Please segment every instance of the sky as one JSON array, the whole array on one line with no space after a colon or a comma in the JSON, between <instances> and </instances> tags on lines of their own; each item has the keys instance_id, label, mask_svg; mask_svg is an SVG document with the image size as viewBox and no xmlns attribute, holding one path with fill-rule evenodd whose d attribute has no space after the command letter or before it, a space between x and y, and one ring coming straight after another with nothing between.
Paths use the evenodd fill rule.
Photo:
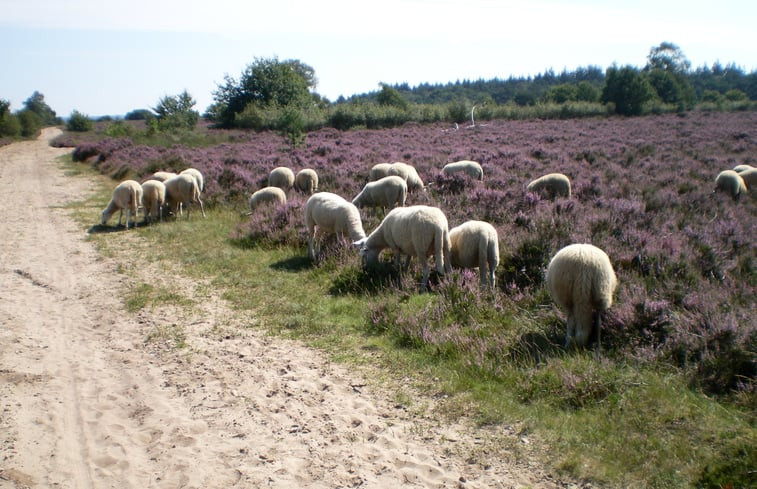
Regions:
<instances>
[{"instance_id":1,"label":"sky","mask_svg":"<svg viewBox=\"0 0 757 489\"><path fill-rule=\"evenodd\" d=\"M194 108L202 114L213 102L213 93L228 75L237 81L246 67L259 59L298 60L314 68L318 83L315 91L330 100L378 90L380 83L434 84L470 80L532 76L551 69L557 72L590 66L644 66L650 49L665 41L677 44L693 68L733 63L747 72L757 71L757 3L753 0L688 1L644 0L386 0L365 2L352 0L118 0L0 0L0 99L9 101L14 112L37 90L58 116L67 117L75 110L92 117L105 115L122 116L133 110L154 108L163 97L177 95L186 90L197 102Z\"/></svg>"}]
</instances>

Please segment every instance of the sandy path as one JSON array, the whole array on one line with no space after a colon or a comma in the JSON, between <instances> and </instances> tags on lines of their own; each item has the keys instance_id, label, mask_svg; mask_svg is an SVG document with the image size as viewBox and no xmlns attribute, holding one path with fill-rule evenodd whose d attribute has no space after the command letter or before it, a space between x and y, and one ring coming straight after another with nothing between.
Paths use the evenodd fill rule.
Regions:
<instances>
[{"instance_id":1,"label":"sandy path","mask_svg":"<svg viewBox=\"0 0 757 489\"><path fill-rule=\"evenodd\" d=\"M60 206L87 186L83 178L64 176L55 159L68 151L47 146L57 130L46 130L38 141L17 143L0 149L0 190L5 206L0 216L0 488L199 488L478 487L562 487L525 463L514 464L505 456L485 457L486 433L457 429L407 411L365 386L366 382L296 343L268 337L245 325L251 319L236 317L220 299L207 294L201 306L190 313L168 309L130 314L123 309L119 295L134 277L116 274L117 263L98 255L81 230ZM186 348L170 348L170 328L181 323ZM123 240L139 239L137 233L118 233ZM149 334L159 339L145 341Z\"/></svg>"}]
</instances>

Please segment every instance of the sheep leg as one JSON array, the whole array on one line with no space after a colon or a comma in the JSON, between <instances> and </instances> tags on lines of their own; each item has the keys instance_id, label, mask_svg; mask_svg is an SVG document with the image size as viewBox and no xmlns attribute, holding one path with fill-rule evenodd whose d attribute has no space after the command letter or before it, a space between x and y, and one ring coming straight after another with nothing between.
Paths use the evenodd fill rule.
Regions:
<instances>
[{"instance_id":1,"label":"sheep leg","mask_svg":"<svg viewBox=\"0 0 757 489\"><path fill-rule=\"evenodd\" d=\"M568 311L566 323L566 330L565 344L564 346L566 350L570 347L571 340L575 338L575 318L572 311Z\"/></svg>"},{"instance_id":2,"label":"sheep leg","mask_svg":"<svg viewBox=\"0 0 757 489\"><path fill-rule=\"evenodd\" d=\"M574 307L575 325L575 341L577 345L582 347L587 345L591 336L594 318L592 308L589 306L579 304Z\"/></svg>"},{"instance_id":3,"label":"sheep leg","mask_svg":"<svg viewBox=\"0 0 757 489\"><path fill-rule=\"evenodd\" d=\"M601 352L601 312L595 312L594 316L593 327L596 334L595 354L598 359Z\"/></svg>"},{"instance_id":4,"label":"sheep leg","mask_svg":"<svg viewBox=\"0 0 757 489\"><path fill-rule=\"evenodd\" d=\"M428 290L429 269L428 260L424 257L419 257L419 260L421 260L422 266L422 278L420 286L420 293L424 293Z\"/></svg>"}]
</instances>

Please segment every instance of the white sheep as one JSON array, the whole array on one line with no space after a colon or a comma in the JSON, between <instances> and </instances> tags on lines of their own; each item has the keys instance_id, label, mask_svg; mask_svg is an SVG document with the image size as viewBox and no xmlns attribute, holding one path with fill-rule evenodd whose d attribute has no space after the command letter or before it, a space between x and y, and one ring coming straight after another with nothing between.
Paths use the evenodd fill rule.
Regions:
<instances>
[{"instance_id":1,"label":"white sheep","mask_svg":"<svg viewBox=\"0 0 757 489\"><path fill-rule=\"evenodd\" d=\"M356 206L340 196L329 192L319 192L312 195L306 203L305 214L305 220L308 236L308 256L312 259L316 259L316 234L334 234L338 236L347 235L352 242L366 237L359 212Z\"/></svg>"},{"instance_id":2,"label":"white sheep","mask_svg":"<svg viewBox=\"0 0 757 489\"><path fill-rule=\"evenodd\" d=\"M163 182L177 175L177 174L173 172L163 171L157 171L148 177L145 181L150 180L155 180Z\"/></svg>"},{"instance_id":3,"label":"white sheep","mask_svg":"<svg viewBox=\"0 0 757 489\"><path fill-rule=\"evenodd\" d=\"M571 198L571 186L570 179L565 175L561 173L551 173L540 177L530 182L527 186L528 191L537 193L544 192L552 199L557 196L561 196L567 198Z\"/></svg>"},{"instance_id":4,"label":"white sheep","mask_svg":"<svg viewBox=\"0 0 757 489\"><path fill-rule=\"evenodd\" d=\"M446 164L442 169L442 173L446 178L458 173L463 173L479 181L483 181L483 170L480 164L477 162L469 160L462 160Z\"/></svg>"},{"instance_id":5,"label":"white sheep","mask_svg":"<svg viewBox=\"0 0 757 489\"><path fill-rule=\"evenodd\" d=\"M200 192L204 192L204 177L202 173L198 170L194 168L188 168L180 172L180 174L188 174L194 177L197 181Z\"/></svg>"},{"instance_id":6,"label":"white sheep","mask_svg":"<svg viewBox=\"0 0 757 489\"><path fill-rule=\"evenodd\" d=\"M757 191L757 168L748 168L738 172L744 183L747 189L751 192Z\"/></svg>"},{"instance_id":7,"label":"white sheep","mask_svg":"<svg viewBox=\"0 0 757 489\"><path fill-rule=\"evenodd\" d=\"M406 181L408 190L410 192L418 190L425 190L424 183L413 166L403 162L393 162L387 172L387 176L394 175L400 176Z\"/></svg>"},{"instance_id":8,"label":"white sheep","mask_svg":"<svg viewBox=\"0 0 757 489\"><path fill-rule=\"evenodd\" d=\"M753 168L751 165L747 164L741 164L736 166L732 169L738 173L741 173L745 171Z\"/></svg>"},{"instance_id":9,"label":"white sheep","mask_svg":"<svg viewBox=\"0 0 757 489\"><path fill-rule=\"evenodd\" d=\"M102 211L101 220L101 224L104 226L116 211L120 211L118 225L120 225L124 209L126 210L126 229L128 229L130 216L132 217L133 227L137 227L137 216L138 208L142 200L142 187L140 183L134 180L125 180L118 184L115 188L111 199L106 208Z\"/></svg>"},{"instance_id":10,"label":"white sheep","mask_svg":"<svg viewBox=\"0 0 757 489\"><path fill-rule=\"evenodd\" d=\"M585 346L588 342L593 328L596 328L598 350L599 346L601 314L612 306L613 295L617 285L617 279L608 255L601 249L590 244L571 244L558 251L549 263L546 275L546 285L553 300L567 315L566 349L572 340L579 346Z\"/></svg>"},{"instance_id":11,"label":"white sheep","mask_svg":"<svg viewBox=\"0 0 757 489\"><path fill-rule=\"evenodd\" d=\"M286 193L281 188L268 186L256 191L252 194L248 201L251 213L258 207L262 205L266 205L270 204L277 205L285 204L287 200Z\"/></svg>"},{"instance_id":12,"label":"white sheep","mask_svg":"<svg viewBox=\"0 0 757 489\"><path fill-rule=\"evenodd\" d=\"M388 172L391 166L391 163L379 163L374 165L371 169L369 173L369 181L376 181L380 179L389 175Z\"/></svg>"},{"instance_id":13,"label":"white sheep","mask_svg":"<svg viewBox=\"0 0 757 489\"><path fill-rule=\"evenodd\" d=\"M295 177L294 188L298 191L310 195L318 191L318 186L319 180L316 171L312 169L301 169Z\"/></svg>"},{"instance_id":14,"label":"white sheep","mask_svg":"<svg viewBox=\"0 0 757 489\"><path fill-rule=\"evenodd\" d=\"M495 272L499 262L499 240L497 230L490 224L484 221L472 220L450 229L450 260L452 267L461 268L478 268L481 288L488 287L493 290L495 286Z\"/></svg>"},{"instance_id":15,"label":"white sheep","mask_svg":"<svg viewBox=\"0 0 757 489\"><path fill-rule=\"evenodd\" d=\"M142 203L145 222L148 220L148 216L153 220L157 219L159 221L163 220L162 210L165 202L166 192L166 188L164 183L158 180L147 180L141 184L143 193L142 196Z\"/></svg>"},{"instance_id":16,"label":"white sheep","mask_svg":"<svg viewBox=\"0 0 757 489\"><path fill-rule=\"evenodd\" d=\"M270 173L268 179L268 186L274 186L280 188L286 192L293 188L295 180L294 172L290 168L284 167L276 167Z\"/></svg>"},{"instance_id":17,"label":"white sheep","mask_svg":"<svg viewBox=\"0 0 757 489\"><path fill-rule=\"evenodd\" d=\"M353 243L360 251L364 267L375 264L381 251L388 247L392 250L397 267L401 265L401 254L407 255L406 267L412 257L418 257L422 267L422 278L420 289L423 293L427 288L429 273L428 256L433 254L437 271L442 274L451 272L450 255L450 238L447 218L439 208L421 205L406 207L397 207L388 213L377 228L367 237Z\"/></svg>"},{"instance_id":18,"label":"white sheep","mask_svg":"<svg viewBox=\"0 0 757 489\"><path fill-rule=\"evenodd\" d=\"M734 200L738 200L741 194L745 194L747 192L747 188L743 178L740 174L732 170L726 170L719 173L716 178L716 191L719 190L723 191L729 194Z\"/></svg>"},{"instance_id":19,"label":"white sheep","mask_svg":"<svg viewBox=\"0 0 757 489\"><path fill-rule=\"evenodd\" d=\"M391 209L397 206L404 206L406 201L407 189L407 185L404 179L399 176L394 175L381 178L376 181L370 182L366 184L358 195L353 199L352 204L359 208L366 207L380 207L383 209Z\"/></svg>"},{"instance_id":20,"label":"white sheep","mask_svg":"<svg viewBox=\"0 0 757 489\"><path fill-rule=\"evenodd\" d=\"M176 215L181 213L180 208L186 208L187 212L187 221L190 216L189 204L199 204L203 217L206 217L200 194L200 190L196 179L192 176L188 174L180 174L164 182L166 189L166 203Z\"/></svg>"}]
</instances>

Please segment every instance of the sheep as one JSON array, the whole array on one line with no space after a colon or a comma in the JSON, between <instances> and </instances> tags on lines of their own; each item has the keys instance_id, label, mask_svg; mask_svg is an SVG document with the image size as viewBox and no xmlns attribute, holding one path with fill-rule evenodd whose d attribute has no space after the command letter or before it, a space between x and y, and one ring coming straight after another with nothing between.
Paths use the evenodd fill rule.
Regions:
<instances>
[{"instance_id":1,"label":"sheep","mask_svg":"<svg viewBox=\"0 0 757 489\"><path fill-rule=\"evenodd\" d=\"M200 192L204 192L204 177L202 173L198 170L194 168L188 168L180 172L180 174L188 174L194 177L197 181Z\"/></svg>"},{"instance_id":2,"label":"sheep","mask_svg":"<svg viewBox=\"0 0 757 489\"><path fill-rule=\"evenodd\" d=\"M157 219L162 222L163 218L162 211L165 202L166 190L165 184L158 180L148 180L141 184L143 193L142 198L142 203L145 223L148 221L148 216L153 220Z\"/></svg>"},{"instance_id":3,"label":"sheep","mask_svg":"<svg viewBox=\"0 0 757 489\"><path fill-rule=\"evenodd\" d=\"M407 185L404 179L399 176L394 175L381 178L376 181L370 182L365 185L360 193L353 199L352 204L359 208L368 207L394 208L396 206L405 206L407 191Z\"/></svg>"},{"instance_id":4,"label":"sheep","mask_svg":"<svg viewBox=\"0 0 757 489\"><path fill-rule=\"evenodd\" d=\"M369 173L369 181L376 181L384 177L389 176L388 172L391 166L391 163L379 163L374 165L371 169Z\"/></svg>"},{"instance_id":5,"label":"sheep","mask_svg":"<svg viewBox=\"0 0 757 489\"><path fill-rule=\"evenodd\" d=\"M479 181L483 181L483 170L481 166L478 162L467 160L463 160L446 164L442 169L442 174L447 177L451 176L458 173L463 173Z\"/></svg>"},{"instance_id":6,"label":"sheep","mask_svg":"<svg viewBox=\"0 0 757 489\"><path fill-rule=\"evenodd\" d=\"M741 164L736 166L732 169L738 173L741 173L745 171L753 168L751 165L747 164Z\"/></svg>"},{"instance_id":7,"label":"sheep","mask_svg":"<svg viewBox=\"0 0 757 489\"><path fill-rule=\"evenodd\" d=\"M313 260L316 258L316 233L325 234L348 235L351 241L360 240L366 237L363 227L359 211L356 206L340 196L329 192L319 192L312 195L306 202L305 215L305 221L308 237L308 257Z\"/></svg>"},{"instance_id":8,"label":"sheep","mask_svg":"<svg viewBox=\"0 0 757 489\"><path fill-rule=\"evenodd\" d=\"M554 199L557 196L561 196L567 198L571 198L571 185L570 180L566 175L559 173L551 173L540 177L530 182L527 186L528 191L538 193L543 191L548 195L550 199Z\"/></svg>"},{"instance_id":9,"label":"sheep","mask_svg":"<svg viewBox=\"0 0 757 489\"><path fill-rule=\"evenodd\" d=\"M161 171L157 171L148 177L145 181L150 180L155 180L163 182L177 175L177 174L173 172Z\"/></svg>"},{"instance_id":10,"label":"sheep","mask_svg":"<svg viewBox=\"0 0 757 489\"><path fill-rule=\"evenodd\" d=\"M317 173L311 169L304 169L299 171L295 177L294 188L298 191L310 195L318 191L318 184L319 182Z\"/></svg>"},{"instance_id":11,"label":"sheep","mask_svg":"<svg viewBox=\"0 0 757 489\"><path fill-rule=\"evenodd\" d=\"M732 170L726 170L719 173L716 178L716 191L721 190L731 195L734 200L738 200L741 194L745 194L747 190L745 183L740 174Z\"/></svg>"},{"instance_id":12,"label":"sheep","mask_svg":"<svg viewBox=\"0 0 757 489\"><path fill-rule=\"evenodd\" d=\"M190 216L189 204L194 203L199 204L203 217L206 217L203 204L200 195L200 190L196 179L192 176L188 174L180 174L170 179L165 182L166 192L166 197L165 204L171 207L175 215L179 212L180 207L187 207L187 221Z\"/></svg>"},{"instance_id":13,"label":"sheep","mask_svg":"<svg viewBox=\"0 0 757 489\"><path fill-rule=\"evenodd\" d=\"M408 190L409 192L419 190L425 190L424 183L413 166L403 162L393 162L387 172L387 176L394 175L400 176L406 181Z\"/></svg>"},{"instance_id":14,"label":"sheep","mask_svg":"<svg viewBox=\"0 0 757 489\"><path fill-rule=\"evenodd\" d=\"M593 328L595 328L597 340L596 347L598 353L600 345L600 332L601 314L612 306L614 290L617 286L617 279L608 255L601 249L590 244L571 244L558 251L549 262L546 275L546 282L549 293L553 300L567 315L567 329L565 343L566 349L572 341L578 346L585 346L588 342Z\"/></svg>"},{"instance_id":15,"label":"sheep","mask_svg":"<svg viewBox=\"0 0 757 489\"><path fill-rule=\"evenodd\" d=\"M102 211L101 220L101 224L105 225L115 212L116 210L120 211L118 224L120 226L124 208L126 210L126 229L128 229L130 216L132 217L133 227L137 227L137 217L138 207L142 200L142 187L140 183L134 180L125 180L118 184L115 188L111 199L106 208Z\"/></svg>"},{"instance_id":16,"label":"sheep","mask_svg":"<svg viewBox=\"0 0 757 489\"><path fill-rule=\"evenodd\" d=\"M744 183L747 189L751 192L757 191L757 168L749 168L738 172Z\"/></svg>"},{"instance_id":17,"label":"sheep","mask_svg":"<svg viewBox=\"0 0 757 489\"><path fill-rule=\"evenodd\" d=\"M276 167L270 173L268 179L268 186L273 186L278 187L286 192L293 188L295 180L295 176L293 171L286 167Z\"/></svg>"},{"instance_id":18,"label":"sheep","mask_svg":"<svg viewBox=\"0 0 757 489\"><path fill-rule=\"evenodd\" d=\"M406 266L413 256L418 257L422 266L422 279L419 291L426 292L428 283L429 269L427 256L433 254L437 271L441 274L451 273L450 252L450 238L447 218L439 208L421 205L407 207L398 207L390 211L375 230L367 237L353 243L359 250L365 268L375 264L381 251L386 248L390 248L394 255L395 262L399 267L401 254L407 255Z\"/></svg>"},{"instance_id":19,"label":"sheep","mask_svg":"<svg viewBox=\"0 0 757 489\"><path fill-rule=\"evenodd\" d=\"M248 202L251 214L258 206L266 204L272 204L276 205L285 204L287 200L286 193L281 188L268 186L254 192L249 199Z\"/></svg>"},{"instance_id":20,"label":"sheep","mask_svg":"<svg viewBox=\"0 0 757 489\"><path fill-rule=\"evenodd\" d=\"M482 289L487 286L493 291L495 286L495 272L499 262L499 240L497 230L490 224L483 221L472 220L450 229L450 260L452 267L461 268L479 268L480 285Z\"/></svg>"}]
</instances>

